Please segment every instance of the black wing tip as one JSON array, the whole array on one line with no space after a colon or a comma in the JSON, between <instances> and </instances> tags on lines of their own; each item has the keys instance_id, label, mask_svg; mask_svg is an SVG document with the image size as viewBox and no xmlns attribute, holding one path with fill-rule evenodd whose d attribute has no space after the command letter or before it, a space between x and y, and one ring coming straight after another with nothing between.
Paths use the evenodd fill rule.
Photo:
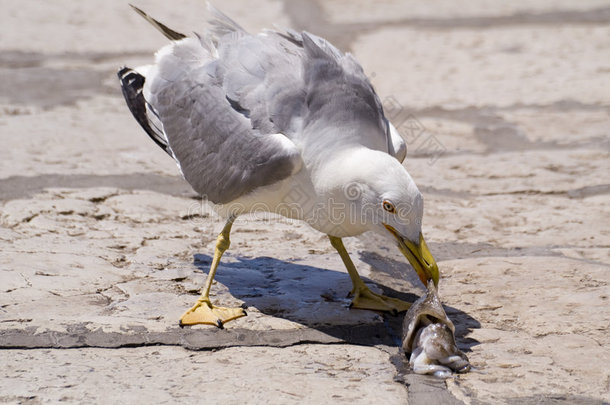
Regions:
<instances>
[{"instance_id":1,"label":"black wing tip","mask_svg":"<svg viewBox=\"0 0 610 405\"><path fill-rule=\"evenodd\" d=\"M117 75L119 79L125 97L127 98L127 94L124 92L132 93L130 92L136 93L140 91L143 87L146 78L135 70L126 66L124 66L118 70ZM136 96L135 95L128 94L132 97Z\"/></svg>"},{"instance_id":2,"label":"black wing tip","mask_svg":"<svg viewBox=\"0 0 610 405\"><path fill-rule=\"evenodd\" d=\"M125 66L119 69L117 73L119 78L123 95L130 111L136 120L154 142L172 157L172 154L166 141L164 140L162 135L157 133L151 126L146 110L146 103L142 91L145 81L145 77L133 69Z\"/></svg>"},{"instance_id":3,"label":"black wing tip","mask_svg":"<svg viewBox=\"0 0 610 405\"><path fill-rule=\"evenodd\" d=\"M135 71L133 69L126 66L123 66L118 70L117 75L121 81L121 85L122 83L122 79L127 73Z\"/></svg>"}]
</instances>

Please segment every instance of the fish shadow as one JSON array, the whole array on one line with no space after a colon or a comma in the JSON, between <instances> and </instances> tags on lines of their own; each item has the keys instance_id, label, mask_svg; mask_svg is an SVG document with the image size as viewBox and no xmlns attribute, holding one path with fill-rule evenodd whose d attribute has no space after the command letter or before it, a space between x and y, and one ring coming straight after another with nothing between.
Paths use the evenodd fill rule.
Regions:
<instances>
[{"instance_id":1,"label":"fish shadow","mask_svg":"<svg viewBox=\"0 0 610 405\"><path fill-rule=\"evenodd\" d=\"M225 287L230 295L244 302L246 306L255 308L263 314L274 317L288 320L322 332L347 343L371 346L381 344L400 347L402 340L402 324L404 313L396 315L366 310L349 309L351 298L347 297L352 285L349 277L346 273L295 262L290 262L270 257L250 257L226 255L225 260L221 261L215 279ZM363 277L363 281L369 285L376 286L386 295L414 303L421 293L416 290L402 291L386 282ZM456 322L456 339L460 332L467 333L467 329L457 327L465 323L468 327L481 326L478 322L458 309L446 307L448 315ZM194 264L197 269L207 274L212 260L211 256L204 254L194 254ZM478 342L470 345L462 339L460 346L469 348ZM212 293L224 287L212 286Z\"/></svg>"}]
</instances>

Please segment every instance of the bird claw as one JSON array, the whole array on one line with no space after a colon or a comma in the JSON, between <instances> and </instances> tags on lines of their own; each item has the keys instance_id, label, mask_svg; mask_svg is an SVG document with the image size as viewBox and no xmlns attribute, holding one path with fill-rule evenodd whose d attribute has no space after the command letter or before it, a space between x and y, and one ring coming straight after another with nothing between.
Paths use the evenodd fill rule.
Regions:
<instances>
[{"instance_id":1,"label":"bird claw","mask_svg":"<svg viewBox=\"0 0 610 405\"><path fill-rule=\"evenodd\" d=\"M180 319L179 324L181 328L187 325L204 324L214 325L220 329L224 329L224 323L247 315L246 311L242 307L230 308L215 306L208 301L210 300L200 299L193 307L184 313Z\"/></svg>"},{"instance_id":2,"label":"bird claw","mask_svg":"<svg viewBox=\"0 0 610 405\"><path fill-rule=\"evenodd\" d=\"M407 311L411 304L398 299L374 293L367 286L363 286L358 288L350 305L349 308L365 309L379 311L389 312L395 316L400 312Z\"/></svg>"}]
</instances>

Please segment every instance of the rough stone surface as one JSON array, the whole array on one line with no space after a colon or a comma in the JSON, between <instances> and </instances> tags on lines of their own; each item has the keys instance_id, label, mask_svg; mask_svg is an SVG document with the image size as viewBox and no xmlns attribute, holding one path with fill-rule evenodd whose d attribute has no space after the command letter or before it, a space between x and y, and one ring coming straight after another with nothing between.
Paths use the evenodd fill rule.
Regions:
<instances>
[{"instance_id":1,"label":"rough stone surface","mask_svg":"<svg viewBox=\"0 0 610 405\"><path fill-rule=\"evenodd\" d=\"M180 329L176 320L195 300L206 276L221 222L179 176L175 164L145 136L124 105L115 75L118 66L147 64L166 40L121 1L89 2L57 1L47 4L9 0L1 3L0 47L0 315L0 403L240 403L336 403L599 404L610 401L610 305L610 231L610 125L610 9L605 1L538 0L503 3L474 0L467 3L386 0L382 2L286 0L216 4L252 32L275 24L311 31L354 53L375 85L390 117L408 143L406 166L425 196L424 234L441 270L440 295L457 329L457 341L476 368L473 372L445 381L412 374L398 349L401 318L348 309L349 277L326 237L299 223L264 214L238 218L212 290L214 300L225 305L248 305L248 316L228 323L224 330L203 326ZM357 267L372 289L413 301L424 288L395 247L375 234L345 241ZM200 31L207 12L200 1L181 2L181 9L160 0L142 0L136 4L178 31Z\"/></svg>"},{"instance_id":2,"label":"rough stone surface","mask_svg":"<svg viewBox=\"0 0 610 405\"><path fill-rule=\"evenodd\" d=\"M210 402L227 404L264 403L298 404L345 403L382 401L388 404L404 404L407 398L404 388L392 379L394 368L390 362L388 354L376 348L347 345L334 345L328 346L307 344L286 348L262 347L249 348L237 347L216 351L190 351L177 347L168 346L110 350L90 348L75 350L38 349L34 350L3 350L3 378L0 382L0 402L37 403L32 393L42 393L41 403L146 403L165 404ZM28 370L42 367L48 372L34 375Z\"/></svg>"}]
</instances>

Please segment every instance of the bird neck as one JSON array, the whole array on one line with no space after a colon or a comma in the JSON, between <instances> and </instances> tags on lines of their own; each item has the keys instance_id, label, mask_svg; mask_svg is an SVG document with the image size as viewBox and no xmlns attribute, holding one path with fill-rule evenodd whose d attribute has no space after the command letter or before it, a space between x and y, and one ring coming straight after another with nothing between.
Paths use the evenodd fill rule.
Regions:
<instances>
[{"instance_id":1,"label":"bird neck","mask_svg":"<svg viewBox=\"0 0 610 405\"><path fill-rule=\"evenodd\" d=\"M331 125L322 120L312 122L304 128L302 132L292 140L300 146L304 163L310 167L314 168L339 159L344 160L344 157L357 152L366 158L367 153L371 154L375 151L388 152L387 139L384 134L375 133L376 129L369 126L359 126L357 122L349 123L345 123L341 125Z\"/></svg>"},{"instance_id":2,"label":"bird neck","mask_svg":"<svg viewBox=\"0 0 610 405\"><path fill-rule=\"evenodd\" d=\"M314 228L337 237L354 236L370 230L370 225L367 221L368 216L363 215L363 202L373 199L374 192L368 184L378 176L384 176L378 170L379 162L391 157L385 153L369 149L360 145L348 146L336 151L331 155L327 154L311 160L308 167L312 185L315 189L316 200L313 211L308 212L309 220L305 220Z\"/></svg>"}]
</instances>

